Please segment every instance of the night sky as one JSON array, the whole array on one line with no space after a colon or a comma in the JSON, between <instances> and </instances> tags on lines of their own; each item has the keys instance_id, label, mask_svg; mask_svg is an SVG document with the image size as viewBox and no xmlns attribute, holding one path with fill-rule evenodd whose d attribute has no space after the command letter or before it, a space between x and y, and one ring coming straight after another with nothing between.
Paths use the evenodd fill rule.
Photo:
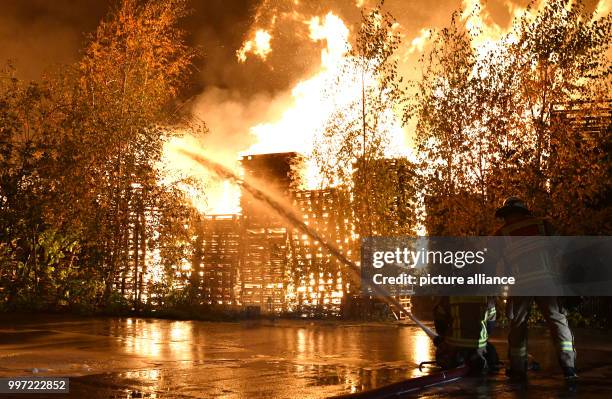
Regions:
<instances>
[{"instance_id":1,"label":"night sky","mask_svg":"<svg viewBox=\"0 0 612 399\"><path fill-rule=\"evenodd\" d=\"M252 57L244 64L237 63L235 53L254 24L266 26L273 14L298 12L307 18L332 11L341 17L354 30L361 14L355 0L326 1L322 0L303 0L296 6L292 0L263 1L259 0L194 0L189 3L194 12L183 22L189 42L202 48L204 57L196 62L198 71L190 91L195 93L211 86L238 91L246 97L263 91L272 92L286 89L317 66L321 45L307 40L307 26L302 22L279 18L271 33L273 50L267 62ZM55 65L70 63L76 60L89 32L94 31L99 20L105 16L116 2L104 0L1 0L0 5L0 61L11 59L17 68L19 78L38 80L42 73ZM422 28L440 27L448 23L451 12L465 7L460 0L419 1L387 0L385 6L400 22L406 47ZM485 10L493 23L506 28L510 21L510 3L506 0L483 1ZM514 0L521 5L526 5L526 0ZM263 79L252 79L262 75Z\"/></svg>"}]
</instances>

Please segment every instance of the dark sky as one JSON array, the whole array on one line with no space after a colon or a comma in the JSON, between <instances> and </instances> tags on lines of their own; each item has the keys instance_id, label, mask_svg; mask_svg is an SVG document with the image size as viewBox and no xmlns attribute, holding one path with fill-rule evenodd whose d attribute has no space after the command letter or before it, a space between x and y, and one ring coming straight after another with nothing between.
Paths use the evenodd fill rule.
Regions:
<instances>
[{"instance_id":1,"label":"dark sky","mask_svg":"<svg viewBox=\"0 0 612 399\"><path fill-rule=\"evenodd\" d=\"M301 40L291 40L291 36L287 34L280 47L290 48L296 53L290 57L280 56L280 51L274 54L269 65L257 60L241 64L237 62L235 54L254 20L254 15L262 2L258 0L193 0L190 4L193 13L182 22L187 33L189 43L202 48L205 57L196 64L198 72L189 91L196 92L209 85L227 89L239 89L246 94L265 90L272 91L284 89L311 66L304 54L308 49L315 56L319 49ZM57 66L76 61L89 33L94 31L98 23L117 2L112 0L0 0L0 62L10 59L17 69L18 76L27 80L38 80L44 72ZM319 7L323 13L337 7ZM263 79L253 79L253 76L268 76ZM311 49L303 48L307 44Z\"/></svg>"},{"instance_id":2,"label":"dark sky","mask_svg":"<svg viewBox=\"0 0 612 399\"><path fill-rule=\"evenodd\" d=\"M115 0L0 0L0 61L11 59L17 69L19 76L25 79L38 79L45 71L54 66L73 62L78 59L80 50L86 41L87 34L94 31L98 23L118 1ZM232 61L236 48L240 47L244 33L250 26L251 17L259 2L255 0L206 0L190 2L194 12L183 22L190 44L201 46L204 50L206 57L198 63L199 75L195 84L219 84L228 81L227 74L228 61ZM246 82L235 82L238 86Z\"/></svg>"},{"instance_id":3,"label":"dark sky","mask_svg":"<svg viewBox=\"0 0 612 399\"><path fill-rule=\"evenodd\" d=\"M318 60L319 46L305 39L307 28L303 23L286 26L284 32L282 23L278 23L273 34L273 51L267 63L252 59L241 65L237 62L235 54L249 30L258 11L263 22L273 12L277 13L298 11L306 17L325 14L329 11L334 11L350 24L355 24L359 19L359 10L356 6L356 0L303 0L296 6L293 0L193 0L190 4L194 11L183 23L189 35L189 43L203 47L205 57L197 64L198 74L190 90L195 91L211 86L240 91L247 95L266 90L272 92L285 89L313 68ZM0 61L11 59L17 68L19 76L25 79L38 79L44 71L56 65L71 63L77 60L87 34L95 29L99 20L104 17L115 2L110 0L0 0ZM452 11L461 8L461 0L419 1L387 0L386 4L402 24L408 40L424 27L441 26L447 22ZM490 0L485 3L488 10L498 23L507 25L509 16L505 0Z\"/></svg>"},{"instance_id":4,"label":"dark sky","mask_svg":"<svg viewBox=\"0 0 612 399\"><path fill-rule=\"evenodd\" d=\"M197 65L199 72L192 91L208 86L242 90L246 94L265 90L272 91L285 89L315 66L320 47L305 39L307 28L303 23L287 24L277 23L273 36L273 51L267 63L254 59L240 65L236 60L235 54L258 15L264 26L270 14L300 12L305 18L333 11L349 24L355 24L359 19L358 0L191 0L190 5L194 11L184 22L190 44L200 45L206 55ZM27 79L38 79L45 70L55 65L70 63L76 60L89 32L95 30L97 24L119 0L0 0L0 63L12 58L20 77ZM422 28L439 27L448 23L452 11L464 7L466 0L387 0L385 4L401 24L408 43ZM508 26L512 4L526 5L527 0L482 0L482 4L491 21L503 27ZM375 0L365 0L366 5ZM587 0L588 4L598 0ZM264 79L253 79L255 75Z\"/></svg>"},{"instance_id":5,"label":"dark sky","mask_svg":"<svg viewBox=\"0 0 612 399\"><path fill-rule=\"evenodd\" d=\"M102 16L107 12L108 5L105 1L37 0L22 1L18 0L1 0L0 5L0 59L3 63L10 58L17 68L19 76L25 79L38 79L44 70L52 65L69 63L75 61L78 56L78 52L84 41L83 33L93 30Z\"/></svg>"}]
</instances>

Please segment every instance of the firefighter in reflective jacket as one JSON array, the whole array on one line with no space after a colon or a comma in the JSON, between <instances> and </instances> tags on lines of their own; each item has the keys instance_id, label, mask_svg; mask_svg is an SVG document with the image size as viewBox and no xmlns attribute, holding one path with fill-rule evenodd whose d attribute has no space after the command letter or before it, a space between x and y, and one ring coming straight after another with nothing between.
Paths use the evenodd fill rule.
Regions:
<instances>
[{"instance_id":1,"label":"firefighter in reflective jacket","mask_svg":"<svg viewBox=\"0 0 612 399\"><path fill-rule=\"evenodd\" d=\"M509 351L510 367L507 371L510 377L517 379L525 379L528 359L527 344L527 324L531 307L534 300L548 325L551 335L558 350L558 360L567 380L576 379L575 362L576 355L573 344L573 336L568 326L567 319L557 297L522 297L511 297L512 314L509 337ZM522 200L516 197L510 197L504 201L503 206L496 210L495 216L504 220L504 225L498 229L495 235L502 236L541 236L554 235L554 230L551 224L544 219L532 216L530 211ZM537 279L543 273L549 271L546 264L531 264L532 270L531 277ZM539 263L546 263L547 256L542 256ZM529 247L531 251L536 250ZM538 240L528 240L533 242ZM533 247L533 243L528 245Z\"/></svg>"},{"instance_id":2,"label":"firefighter in reflective jacket","mask_svg":"<svg viewBox=\"0 0 612 399\"><path fill-rule=\"evenodd\" d=\"M439 297L434 309L434 320L436 331L440 336L436 344L436 362L443 368L448 369L467 364L471 370L477 372L488 368L486 357L488 336L487 329L487 323L493 316L495 310L491 311L490 305L491 301L485 296L462 296L450 297Z\"/></svg>"}]
</instances>

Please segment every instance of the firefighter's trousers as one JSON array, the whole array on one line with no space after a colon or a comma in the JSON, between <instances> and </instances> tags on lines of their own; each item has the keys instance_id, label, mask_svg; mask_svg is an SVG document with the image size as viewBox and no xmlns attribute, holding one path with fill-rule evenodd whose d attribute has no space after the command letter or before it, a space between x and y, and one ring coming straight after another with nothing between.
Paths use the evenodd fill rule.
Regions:
<instances>
[{"instance_id":1,"label":"firefighter's trousers","mask_svg":"<svg viewBox=\"0 0 612 399\"><path fill-rule=\"evenodd\" d=\"M485 357L487 341L488 339L486 325L488 319L493 315L489 313L487 297L469 296L463 297L441 297L434 310L434 318L436 329L443 339L443 343L437 348L436 359L443 368L452 368L466 362L475 370L487 367Z\"/></svg>"},{"instance_id":2,"label":"firefighter's trousers","mask_svg":"<svg viewBox=\"0 0 612 399\"><path fill-rule=\"evenodd\" d=\"M528 358L527 343L527 325L530 312L533 302L535 302L546 321L555 345L558 351L558 357L561 367L575 367L575 361L576 355L573 344L573 336L568 326L568 322L564 312L560 306L557 297L513 297L511 300L512 304L513 316L510 326L509 341L509 356L511 369L519 372L526 371Z\"/></svg>"}]
</instances>

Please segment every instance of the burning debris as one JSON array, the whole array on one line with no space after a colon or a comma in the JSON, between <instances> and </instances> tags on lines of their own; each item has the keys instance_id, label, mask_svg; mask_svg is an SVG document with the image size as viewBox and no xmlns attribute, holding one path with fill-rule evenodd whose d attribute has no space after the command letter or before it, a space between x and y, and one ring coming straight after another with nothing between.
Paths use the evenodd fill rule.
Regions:
<instances>
[{"instance_id":1,"label":"burning debris","mask_svg":"<svg viewBox=\"0 0 612 399\"><path fill-rule=\"evenodd\" d=\"M241 197L241 215L212 215L204 219L198 232L194 269L192 275L199 279L197 285L202 287L202 299L204 303L255 307L264 312L284 313L289 312L317 315L340 315L342 303L348 293L356 288L350 284L346 267L315 239L289 223L248 191L243 191ZM294 208L306 224L335 244L339 250L350 256L354 250L355 243L352 237L350 206L348 192L336 189L326 190L299 190L297 182L291 179L292 166L299 162L300 157L295 153L280 153L245 156L242 161L245 179L267 186L266 191L289 202L287 206Z\"/></svg>"}]
</instances>

